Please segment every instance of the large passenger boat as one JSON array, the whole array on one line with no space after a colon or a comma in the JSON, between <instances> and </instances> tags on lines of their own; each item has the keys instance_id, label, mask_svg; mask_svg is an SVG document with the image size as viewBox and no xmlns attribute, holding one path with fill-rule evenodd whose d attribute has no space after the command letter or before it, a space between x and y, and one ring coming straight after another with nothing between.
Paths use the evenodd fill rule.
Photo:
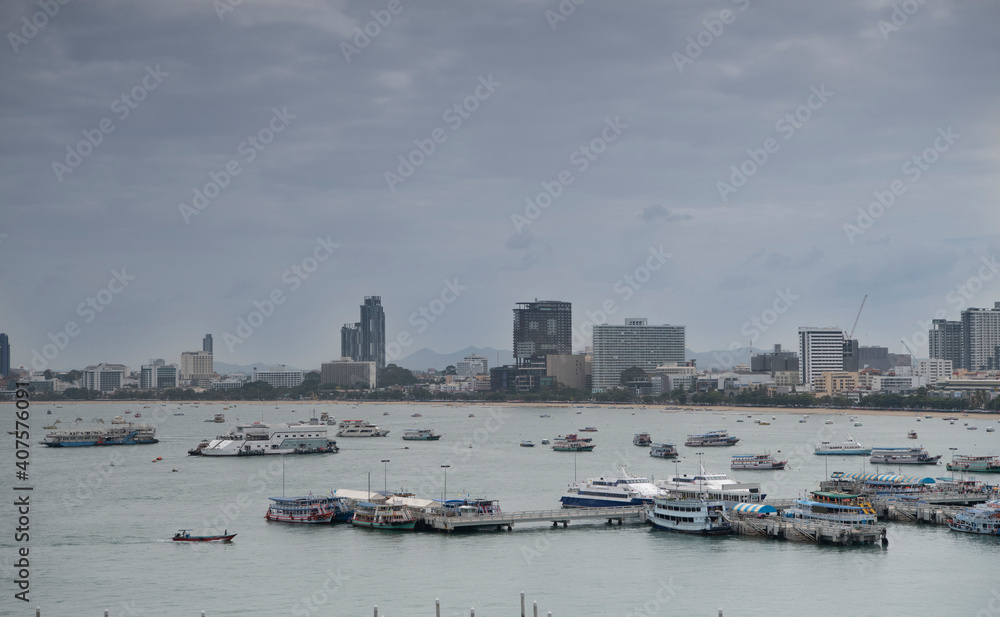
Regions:
<instances>
[{"instance_id":1,"label":"large passenger boat","mask_svg":"<svg viewBox=\"0 0 1000 617\"><path fill-rule=\"evenodd\" d=\"M275 497L269 498L272 502L265 516L266 519L272 521L311 524L325 524L337 521L349 521L353 513L345 497L329 496L316 497L311 495L293 498Z\"/></svg>"},{"instance_id":2,"label":"large passenger boat","mask_svg":"<svg viewBox=\"0 0 1000 617\"><path fill-rule=\"evenodd\" d=\"M876 512L870 501L859 495L818 491L810 492L810 497L796 500L792 506L787 510L785 516L789 518L812 519L848 524L874 524L876 520Z\"/></svg>"},{"instance_id":3,"label":"large passenger boat","mask_svg":"<svg viewBox=\"0 0 1000 617\"><path fill-rule=\"evenodd\" d=\"M355 526L389 530L410 530L414 529L416 521L412 514L400 503L382 503L360 502L356 504L354 513L351 519L351 524Z\"/></svg>"},{"instance_id":4,"label":"large passenger boat","mask_svg":"<svg viewBox=\"0 0 1000 617\"><path fill-rule=\"evenodd\" d=\"M761 454L757 455L736 455L732 457L731 469L744 470L780 470L785 468L787 461L779 461L769 454Z\"/></svg>"},{"instance_id":5,"label":"large passenger boat","mask_svg":"<svg viewBox=\"0 0 1000 617\"><path fill-rule=\"evenodd\" d=\"M707 535L720 535L732 533L731 525L722 517L725 506L722 500L690 499L678 499L667 496L657 496L647 508L647 520L657 528L683 533Z\"/></svg>"},{"instance_id":6,"label":"large passenger boat","mask_svg":"<svg viewBox=\"0 0 1000 617\"><path fill-rule=\"evenodd\" d=\"M633 442L634 445L643 447L652 445L651 437L649 433L644 432L642 433L637 433L634 435Z\"/></svg>"},{"instance_id":7,"label":"large passenger boat","mask_svg":"<svg viewBox=\"0 0 1000 617\"><path fill-rule=\"evenodd\" d=\"M575 434L567 434L569 435L557 437L551 447L556 451L587 452L592 451L595 446L589 439L581 439Z\"/></svg>"},{"instance_id":8,"label":"large passenger boat","mask_svg":"<svg viewBox=\"0 0 1000 617\"><path fill-rule=\"evenodd\" d=\"M336 434L337 437L383 437L388 435L389 431L372 424L365 420L342 420L338 426L339 430Z\"/></svg>"},{"instance_id":9,"label":"large passenger boat","mask_svg":"<svg viewBox=\"0 0 1000 617\"><path fill-rule=\"evenodd\" d=\"M710 431L709 433L688 435L684 445L694 447L734 446L739 440L739 438L728 435L727 431Z\"/></svg>"},{"instance_id":10,"label":"large passenger boat","mask_svg":"<svg viewBox=\"0 0 1000 617\"><path fill-rule=\"evenodd\" d=\"M678 458L678 453L674 444L666 443L656 443L651 445L649 453L651 457L664 458Z\"/></svg>"},{"instance_id":11,"label":"large passenger boat","mask_svg":"<svg viewBox=\"0 0 1000 617\"><path fill-rule=\"evenodd\" d=\"M688 499L695 499L706 498L710 500L720 500L738 502L758 503L763 501L767 494L760 493L760 483L740 483L731 479L725 474L707 474L703 467L700 474L690 476L686 474L673 477L669 480L656 482L656 486L675 498Z\"/></svg>"},{"instance_id":12,"label":"large passenger boat","mask_svg":"<svg viewBox=\"0 0 1000 617\"><path fill-rule=\"evenodd\" d=\"M441 435L435 433L430 429L406 429L401 439L408 440L425 440L429 441L441 439Z\"/></svg>"},{"instance_id":13,"label":"large passenger boat","mask_svg":"<svg viewBox=\"0 0 1000 617\"><path fill-rule=\"evenodd\" d=\"M871 455L872 448L865 448L850 435L848 435L848 439L841 444L832 444L829 442L823 442L815 448L814 454L819 455Z\"/></svg>"},{"instance_id":14,"label":"large passenger boat","mask_svg":"<svg viewBox=\"0 0 1000 617\"><path fill-rule=\"evenodd\" d=\"M631 476L623 467L621 475L616 477L605 477L593 478L571 485L560 499L563 507L610 507L648 504L660 490L645 477Z\"/></svg>"},{"instance_id":15,"label":"large passenger boat","mask_svg":"<svg viewBox=\"0 0 1000 617\"><path fill-rule=\"evenodd\" d=\"M953 460L946 465L947 469L951 471L961 471L987 473L1000 473L1000 457L992 456L957 455Z\"/></svg>"},{"instance_id":16,"label":"large passenger boat","mask_svg":"<svg viewBox=\"0 0 1000 617\"><path fill-rule=\"evenodd\" d=\"M127 423L104 427L69 426L47 434L41 443L50 447L75 447L152 444L159 443L155 436L155 428L151 426Z\"/></svg>"},{"instance_id":17,"label":"large passenger boat","mask_svg":"<svg viewBox=\"0 0 1000 617\"><path fill-rule=\"evenodd\" d=\"M207 446L190 451L189 454L197 454L199 449L202 456L235 456L334 453L339 450L335 442L327 439L327 427L315 420L307 424L270 424L259 422L248 424L238 424L228 433L211 440Z\"/></svg>"},{"instance_id":18,"label":"large passenger boat","mask_svg":"<svg viewBox=\"0 0 1000 617\"><path fill-rule=\"evenodd\" d=\"M874 464L888 464L935 465L941 459L941 455L931 456L923 447L893 447L883 448L877 447L872 449L870 458L870 462Z\"/></svg>"},{"instance_id":19,"label":"large passenger boat","mask_svg":"<svg viewBox=\"0 0 1000 617\"><path fill-rule=\"evenodd\" d=\"M970 508L957 514L948 521L949 528L955 531L970 533L990 535L1000 535L1000 500L994 499Z\"/></svg>"}]
</instances>

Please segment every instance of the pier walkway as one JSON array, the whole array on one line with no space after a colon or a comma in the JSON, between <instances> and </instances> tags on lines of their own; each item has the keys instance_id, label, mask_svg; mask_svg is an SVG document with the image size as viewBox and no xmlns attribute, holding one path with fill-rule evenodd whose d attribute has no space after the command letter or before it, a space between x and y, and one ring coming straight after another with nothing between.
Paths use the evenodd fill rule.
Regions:
<instances>
[{"instance_id":1,"label":"pier walkway","mask_svg":"<svg viewBox=\"0 0 1000 617\"><path fill-rule=\"evenodd\" d=\"M644 506L603 507L599 508L572 508L548 510L514 512L498 514L482 514L447 516L426 513L418 514L418 525L431 529L447 531L453 531L457 529L466 529L492 527L499 529L506 527L509 531L515 523L552 522L554 527L561 523L565 528L570 521L606 519L610 523L614 521L621 525L627 520L631 522L644 522Z\"/></svg>"},{"instance_id":2,"label":"pier walkway","mask_svg":"<svg viewBox=\"0 0 1000 617\"><path fill-rule=\"evenodd\" d=\"M884 525L849 525L830 522L814 521L776 517L757 518L752 516L744 516L726 511L725 518L732 526L735 534L755 536L793 541L818 542L847 545L858 544L878 544L886 532Z\"/></svg>"}]
</instances>

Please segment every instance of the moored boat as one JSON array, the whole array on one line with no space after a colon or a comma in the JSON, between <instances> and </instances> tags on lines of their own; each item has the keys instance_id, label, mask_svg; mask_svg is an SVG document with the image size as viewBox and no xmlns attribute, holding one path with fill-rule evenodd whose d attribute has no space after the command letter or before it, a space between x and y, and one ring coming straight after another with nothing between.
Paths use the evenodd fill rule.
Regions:
<instances>
[{"instance_id":1,"label":"moored boat","mask_svg":"<svg viewBox=\"0 0 1000 617\"><path fill-rule=\"evenodd\" d=\"M1000 473L1000 457L992 456L957 455L952 461L947 463L946 468L950 471L961 471L987 473Z\"/></svg>"},{"instance_id":2,"label":"moored boat","mask_svg":"<svg viewBox=\"0 0 1000 617\"><path fill-rule=\"evenodd\" d=\"M633 442L634 445L643 447L650 446L652 442L650 434L645 432L643 433L637 433L634 435Z\"/></svg>"},{"instance_id":3,"label":"moored boat","mask_svg":"<svg viewBox=\"0 0 1000 617\"><path fill-rule=\"evenodd\" d=\"M907 434L907 438L910 439L917 439L918 435L916 431L914 430L910 430Z\"/></svg>"},{"instance_id":4,"label":"moored boat","mask_svg":"<svg viewBox=\"0 0 1000 617\"><path fill-rule=\"evenodd\" d=\"M191 450L188 454L199 453L204 456L237 456L334 453L339 451L335 441L327 439L327 427L314 418L309 424L262 423L238 424L227 434L221 435L210 441L208 445Z\"/></svg>"},{"instance_id":5,"label":"moored boat","mask_svg":"<svg viewBox=\"0 0 1000 617\"><path fill-rule=\"evenodd\" d=\"M649 454L651 457L662 458L674 458L678 457L678 453L674 444L666 443L656 443L651 445Z\"/></svg>"},{"instance_id":6,"label":"moored boat","mask_svg":"<svg viewBox=\"0 0 1000 617\"><path fill-rule=\"evenodd\" d=\"M265 516L267 520L272 521L311 524L319 524L350 520L353 512L348 505L345 497L330 496L316 497L311 495L293 498L275 497L268 498L272 501Z\"/></svg>"},{"instance_id":7,"label":"moored boat","mask_svg":"<svg viewBox=\"0 0 1000 617\"><path fill-rule=\"evenodd\" d=\"M931 456L923 447L887 447L885 448L877 447L872 449L870 457L870 462L874 464L886 464L935 465L941 459L941 455Z\"/></svg>"},{"instance_id":8,"label":"moored boat","mask_svg":"<svg viewBox=\"0 0 1000 617\"><path fill-rule=\"evenodd\" d=\"M689 434L685 442L684 446L695 447L734 446L739 440L739 438L728 435L727 431L712 431L702 434Z\"/></svg>"},{"instance_id":9,"label":"moored boat","mask_svg":"<svg viewBox=\"0 0 1000 617\"><path fill-rule=\"evenodd\" d=\"M668 480L655 482L656 486L667 493L677 498L684 499L702 499L757 503L762 502L767 494L760 493L760 483L741 483L731 479L726 474L706 473L702 467L700 473L692 476L685 474L673 477Z\"/></svg>"},{"instance_id":10,"label":"moored boat","mask_svg":"<svg viewBox=\"0 0 1000 617\"><path fill-rule=\"evenodd\" d=\"M948 525L951 530L968 533L988 535L1000 535L1000 500L993 499L958 513L953 518L948 520Z\"/></svg>"},{"instance_id":11,"label":"moored boat","mask_svg":"<svg viewBox=\"0 0 1000 617\"><path fill-rule=\"evenodd\" d=\"M829 442L823 442L815 448L814 454L819 455L871 455L872 448L865 448L850 435L848 435L848 439L841 444L832 444Z\"/></svg>"},{"instance_id":12,"label":"moored boat","mask_svg":"<svg viewBox=\"0 0 1000 617\"><path fill-rule=\"evenodd\" d=\"M793 504L785 513L785 517L818 520L849 524L876 524L876 511L870 502L860 495L818 491L812 491L809 497L795 500Z\"/></svg>"},{"instance_id":13,"label":"moored boat","mask_svg":"<svg viewBox=\"0 0 1000 617\"><path fill-rule=\"evenodd\" d=\"M724 535L732 532L731 526L723 516L725 505L722 500L694 499L680 499L662 495L654 498L653 502L647 507L647 520L656 528L683 533L705 535Z\"/></svg>"},{"instance_id":14,"label":"moored boat","mask_svg":"<svg viewBox=\"0 0 1000 617\"><path fill-rule=\"evenodd\" d=\"M769 454L760 454L756 455L733 455L731 463L731 469L744 470L780 470L785 468L787 461L779 461Z\"/></svg>"},{"instance_id":15,"label":"moored boat","mask_svg":"<svg viewBox=\"0 0 1000 617\"><path fill-rule=\"evenodd\" d=\"M595 427L589 426L591 427L587 427L579 429L580 432L598 432L598 429Z\"/></svg>"},{"instance_id":16,"label":"moored boat","mask_svg":"<svg viewBox=\"0 0 1000 617\"><path fill-rule=\"evenodd\" d=\"M107 427L99 427L71 426L48 433L41 443L49 447L79 447L125 445L142 445L159 443L155 436L156 429L152 426L125 423Z\"/></svg>"},{"instance_id":17,"label":"moored boat","mask_svg":"<svg viewBox=\"0 0 1000 617\"><path fill-rule=\"evenodd\" d=\"M389 431L383 429L364 420L343 420L338 425L339 430L336 434L337 437L383 437L388 435Z\"/></svg>"},{"instance_id":18,"label":"moored boat","mask_svg":"<svg viewBox=\"0 0 1000 617\"><path fill-rule=\"evenodd\" d=\"M520 447L534 447L535 445L532 441L528 440L524 440L520 442Z\"/></svg>"},{"instance_id":19,"label":"moored boat","mask_svg":"<svg viewBox=\"0 0 1000 617\"><path fill-rule=\"evenodd\" d=\"M589 452L593 450L595 446L589 439L579 439L576 434L569 434L567 435L558 437L551 446L554 451Z\"/></svg>"},{"instance_id":20,"label":"moored boat","mask_svg":"<svg viewBox=\"0 0 1000 617\"><path fill-rule=\"evenodd\" d=\"M660 490L645 477L632 476L622 467L620 476L591 478L586 481L572 484L560 499L563 507L612 507L648 504Z\"/></svg>"},{"instance_id":21,"label":"moored boat","mask_svg":"<svg viewBox=\"0 0 1000 617\"><path fill-rule=\"evenodd\" d=\"M420 440L429 441L441 439L441 435L435 433L430 429L406 429L401 439L408 440Z\"/></svg>"},{"instance_id":22,"label":"moored boat","mask_svg":"<svg viewBox=\"0 0 1000 617\"><path fill-rule=\"evenodd\" d=\"M350 523L355 526L387 530L410 530L414 529L416 521L412 514L400 503L382 503L360 502L356 504Z\"/></svg>"}]
</instances>

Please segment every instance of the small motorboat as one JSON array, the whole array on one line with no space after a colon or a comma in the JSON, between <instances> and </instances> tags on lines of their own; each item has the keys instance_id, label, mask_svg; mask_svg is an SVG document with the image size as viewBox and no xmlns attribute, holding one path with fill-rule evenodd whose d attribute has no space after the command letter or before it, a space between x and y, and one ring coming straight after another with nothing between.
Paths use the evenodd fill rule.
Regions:
<instances>
[{"instance_id":1,"label":"small motorboat","mask_svg":"<svg viewBox=\"0 0 1000 617\"><path fill-rule=\"evenodd\" d=\"M548 445L550 442L550 440L548 439L542 439L541 442L542 445Z\"/></svg>"},{"instance_id":2,"label":"small motorboat","mask_svg":"<svg viewBox=\"0 0 1000 617\"><path fill-rule=\"evenodd\" d=\"M989 426L985 429L987 433L988 432L994 432L994 430L995 430L993 426Z\"/></svg>"},{"instance_id":3,"label":"small motorboat","mask_svg":"<svg viewBox=\"0 0 1000 617\"><path fill-rule=\"evenodd\" d=\"M529 440L525 440L520 442L520 447L534 447L535 445L534 443Z\"/></svg>"},{"instance_id":4,"label":"small motorboat","mask_svg":"<svg viewBox=\"0 0 1000 617\"><path fill-rule=\"evenodd\" d=\"M171 538L172 541L185 542L204 542L217 541L230 542L236 534L228 534L228 530L225 530L223 534L219 535L211 535L199 536L191 535L190 530L180 530Z\"/></svg>"},{"instance_id":5,"label":"small motorboat","mask_svg":"<svg viewBox=\"0 0 1000 617\"><path fill-rule=\"evenodd\" d=\"M540 414L539 418L547 418L552 417L548 414Z\"/></svg>"},{"instance_id":6,"label":"small motorboat","mask_svg":"<svg viewBox=\"0 0 1000 617\"><path fill-rule=\"evenodd\" d=\"M916 431L914 430L910 430L907 435L908 440L909 439L917 439L918 435Z\"/></svg>"},{"instance_id":7,"label":"small motorboat","mask_svg":"<svg viewBox=\"0 0 1000 617\"><path fill-rule=\"evenodd\" d=\"M413 413L415 414L411 414L411 417L422 417L422 414L418 413Z\"/></svg>"}]
</instances>

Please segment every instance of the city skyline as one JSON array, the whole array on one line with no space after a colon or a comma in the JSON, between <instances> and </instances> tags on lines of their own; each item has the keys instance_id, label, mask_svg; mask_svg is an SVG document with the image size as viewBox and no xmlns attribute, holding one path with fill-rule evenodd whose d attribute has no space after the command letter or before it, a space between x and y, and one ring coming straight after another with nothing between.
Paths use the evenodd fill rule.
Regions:
<instances>
[{"instance_id":1,"label":"city skyline","mask_svg":"<svg viewBox=\"0 0 1000 617\"><path fill-rule=\"evenodd\" d=\"M41 9L31 1L6 3L0 12L8 37L0 176L6 204L0 231L0 255L18 266L0 270L0 329L13 337L11 365L31 367L32 351L65 339L49 366L64 368L103 362L141 363L198 349L198 333L213 332L215 358L233 364L281 360L313 367L338 356L339 327L356 321L357 298L379 293L386 308L387 364L424 347L446 352L471 345L508 348L510 305L528 298L560 298L574 305L574 328L645 316L653 323L684 324L694 351L795 344L802 324L850 329L863 296L869 295L854 338L925 358L930 320L956 320L964 306L990 307L1000 296L995 179L997 63L992 25L1000 21L996 3L919 2L909 14L888 0L802 6L726 0L715 6L681 4L653 14L639 6L586 4L563 16L555 3L483 3L460 19L444 6L409 4L383 28L364 5L244 3L225 15L189 2L127 7L104 1L62 7L36 34L22 32L23 21Z\"/></svg>"}]
</instances>

